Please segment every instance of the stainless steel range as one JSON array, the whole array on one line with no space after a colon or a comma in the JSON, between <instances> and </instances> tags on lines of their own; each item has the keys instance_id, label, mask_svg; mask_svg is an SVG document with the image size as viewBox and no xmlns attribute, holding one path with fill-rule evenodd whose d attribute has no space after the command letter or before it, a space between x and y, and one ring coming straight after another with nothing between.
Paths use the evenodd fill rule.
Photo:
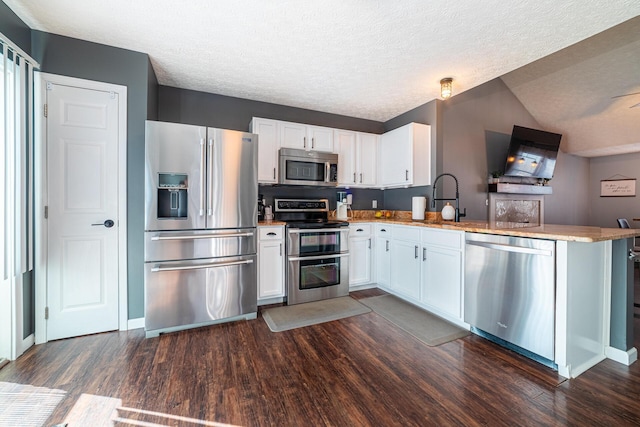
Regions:
<instances>
[{"instance_id":1,"label":"stainless steel range","mask_svg":"<svg viewBox=\"0 0 640 427\"><path fill-rule=\"evenodd\" d=\"M349 277L348 222L328 220L329 208L329 199L275 199L274 219L286 222L287 238L286 246L287 260L286 278L287 296L287 304L290 305L349 295Z\"/></svg>"}]
</instances>

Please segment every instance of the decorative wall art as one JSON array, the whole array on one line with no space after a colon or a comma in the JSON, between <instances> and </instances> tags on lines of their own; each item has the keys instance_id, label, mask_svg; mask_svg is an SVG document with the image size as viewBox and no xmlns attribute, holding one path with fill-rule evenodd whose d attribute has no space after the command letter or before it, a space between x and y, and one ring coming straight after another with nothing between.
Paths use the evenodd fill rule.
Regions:
<instances>
[{"instance_id":1,"label":"decorative wall art","mask_svg":"<svg viewBox=\"0 0 640 427\"><path fill-rule=\"evenodd\" d=\"M636 179L626 178L624 179L611 179L601 180L601 186L600 197L636 197Z\"/></svg>"}]
</instances>

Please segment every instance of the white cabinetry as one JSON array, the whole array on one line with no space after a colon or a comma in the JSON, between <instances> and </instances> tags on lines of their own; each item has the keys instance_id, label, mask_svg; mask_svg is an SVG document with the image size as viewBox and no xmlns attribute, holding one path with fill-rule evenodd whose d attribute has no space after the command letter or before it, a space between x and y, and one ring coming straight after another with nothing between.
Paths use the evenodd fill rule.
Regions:
<instances>
[{"instance_id":1,"label":"white cabinetry","mask_svg":"<svg viewBox=\"0 0 640 427\"><path fill-rule=\"evenodd\" d=\"M380 138L378 154L378 172L379 176L378 185L383 188L431 185L431 133L429 125L410 123L404 126L383 134Z\"/></svg>"},{"instance_id":2,"label":"white cabinetry","mask_svg":"<svg viewBox=\"0 0 640 427\"><path fill-rule=\"evenodd\" d=\"M349 225L349 282L350 288L371 283L372 239L371 224L358 223Z\"/></svg>"},{"instance_id":3,"label":"white cabinetry","mask_svg":"<svg viewBox=\"0 0 640 427\"><path fill-rule=\"evenodd\" d=\"M377 180L377 146L379 135L342 130L334 130L334 147L339 156L339 164L338 185L348 187L374 187Z\"/></svg>"},{"instance_id":4,"label":"white cabinetry","mask_svg":"<svg viewBox=\"0 0 640 427\"><path fill-rule=\"evenodd\" d=\"M285 295L284 276L284 226L261 226L257 228L259 233L258 246L258 304L267 304L278 301L282 301Z\"/></svg>"},{"instance_id":5,"label":"white cabinetry","mask_svg":"<svg viewBox=\"0 0 640 427\"><path fill-rule=\"evenodd\" d=\"M392 233L392 229L391 225L375 223L375 266L376 282L383 287L390 287L390 267L391 263L390 254L390 249Z\"/></svg>"},{"instance_id":6,"label":"white cabinetry","mask_svg":"<svg viewBox=\"0 0 640 427\"><path fill-rule=\"evenodd\" d=\"M310 150L328 152L333 152L333 129L324 127L288 122L281 122L280 147L301 149L309 151Z\"/></svg>"},{"instance_id":7,"label":"white cabinetry","mask_svg":"<svg viewBox=\"0 0 640 427\"><path fill-rule=\"evenodd\" d=\"M393 238L390 245L390 287L392 291L413 300L419 301L420 297L420 277L421 269L419 228L406 226L393 226Z\"/></svg>"},{"instance_id":8,"label":"white cabinetry","mask_svg":"<svg viewBox=\"0 0 640 427\"><path fill-rule=\"evenodd\" d=\"M463 275L462 264L462 249L464 242L464 232L451 230L421 229L422 257L421 301L438 314L451 316L458 319L462 317L462 279Z\"/></svg>"},{"instance_id":9,"label":"white cabinetry","mask_svg":"<svg viewBox=\"0 0 640 427\"><path fill-rule=\"evenodd\" d=\"M253 118L250 128L252 133L258 134L258 183L273 184L277 183L278 163L279 135L279 121L260 118Z\"/></svg>"}]
</instances>

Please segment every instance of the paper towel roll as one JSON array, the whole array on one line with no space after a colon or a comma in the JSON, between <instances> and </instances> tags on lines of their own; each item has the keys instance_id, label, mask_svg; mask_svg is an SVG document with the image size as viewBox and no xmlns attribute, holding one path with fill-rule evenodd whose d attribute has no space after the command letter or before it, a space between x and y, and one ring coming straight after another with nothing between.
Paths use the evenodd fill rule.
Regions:
<instances>
[{"instance_id":1,"label":"paper towel roll","mask_svg":"<svg viewBox=\"0 0 640 427\"><path fill-rule=\"evenodd\" d=\"M425 218L426 202L426 198L417 196L418 197L412 197L412 220L424 220Z\"/></svg>"}]
</instances>

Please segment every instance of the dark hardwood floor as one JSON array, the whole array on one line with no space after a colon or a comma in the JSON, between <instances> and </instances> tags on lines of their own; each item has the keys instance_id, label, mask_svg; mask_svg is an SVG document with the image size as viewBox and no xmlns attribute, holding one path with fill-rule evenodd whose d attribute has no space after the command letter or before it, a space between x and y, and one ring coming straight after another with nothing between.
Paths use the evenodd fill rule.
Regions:
<instances>
[{"instance_id":1,"label":"dark hardwood floor","mask_svg":"<svg viewBox=\"0 0 640 427\"><path fill-rule=\"evenodd\" d=\"M565 380L552 370L474 335L435 347L426 346L373 312L341 320L273 334L262 319L224 324L145 339L142 330L108 333L51 342L31 348L20 358L0 370L0 381L63 390L67 394L49 418L47 425L69 422L69 426L129 425L216 426L226 424L249 426L411 426L484 425L493 426L536 425L611 426L640 425L640 362L629 367L607 360L575 379ZM382 294L378 289L352 293L355 299ZM640 347L640 319L636 318L636 347ZM119 419L108 421L114 407Z\"/></svg>"}]
</instances>

